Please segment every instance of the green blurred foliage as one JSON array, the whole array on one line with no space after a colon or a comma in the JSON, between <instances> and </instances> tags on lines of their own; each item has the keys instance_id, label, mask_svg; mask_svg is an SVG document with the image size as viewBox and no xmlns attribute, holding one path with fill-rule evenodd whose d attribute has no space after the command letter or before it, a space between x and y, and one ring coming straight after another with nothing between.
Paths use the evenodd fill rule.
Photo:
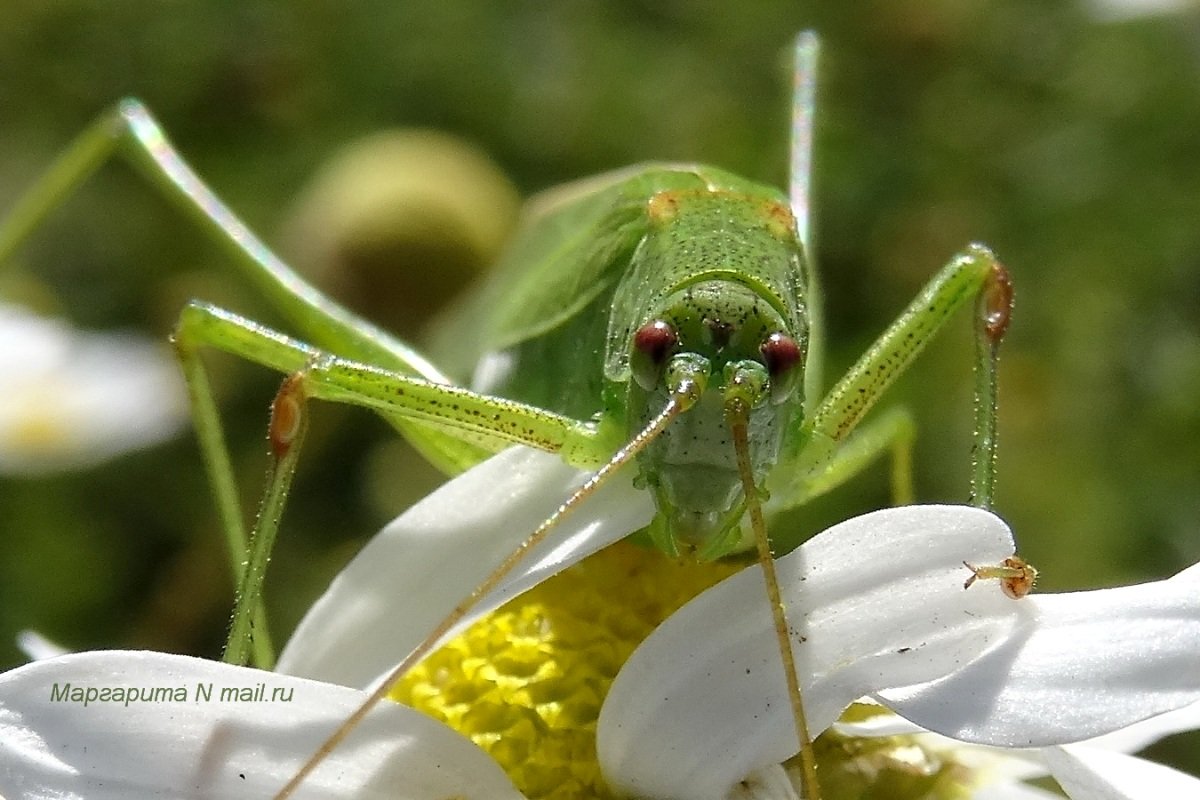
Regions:
<instances>
[{"instance_id":1,"label":"green blurred foliage","mask_svg":"<svg viewBox=\"0 0 1200 800\"><path fill-rule=\"evenodd\" d=\"M1014 526L1024 555L1043 570L1042 590L1094 587L1166 575L1200 558L1200 82L1200 20L1194 14L1100 24L1079 4L1043 0L752 4L583 0L569 3L389 2L196 3L143 0L7 1L0 10L0 211L99 112L121 96L137 95L151 107L188 160L247 222L274 243L304 182L343 144L383 128L429 127L461 136L492 156L523 193L646 159L701 160L781 186L786 178L790 39L800 29L814 27L823 39L815 184L816 257L825 285L830 381L856 357L934 271L970 240L986 241L1002 256L1016 280L1017 310L1002 362L999 510ZM84 474L0 483L0 665L20 662L12 634L30 626L74 649L133 645L216 656L231 600L228 571L195 447L185 438ZM42 229L0 281L45 298L83 326L143 328L165 337L184 299L198 295L272 324L280 320L224 269L217 251L125 166L106 167ZM298 475L268 585L279 640L363 538L437 482L381 424L359 411L321 407ZM938 341L891 395L912 408L920 426L916 457L919 499L961 502L968 488L971 342L965 318ZM243 494L250 508L262 486L266 408L279 376L212 358ZM831 496L805 517L811 527L887 503L883 468ZM395 265L435 279L440 270L420 263Z\"/></svg>"}]
</instances>

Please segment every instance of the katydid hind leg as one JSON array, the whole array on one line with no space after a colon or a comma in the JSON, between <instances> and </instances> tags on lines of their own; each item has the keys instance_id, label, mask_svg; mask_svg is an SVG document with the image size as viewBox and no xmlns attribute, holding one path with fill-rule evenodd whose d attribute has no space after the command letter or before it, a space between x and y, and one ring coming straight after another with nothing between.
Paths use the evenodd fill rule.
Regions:
<instances>
[{"instance_id":1,"label":"katydid hind leg","mask_svg":"<svg viewBox=\"0 0 1200 800\"><path fill-rule=\"evenodd\" d=\"M314 342L337 352L436 380L448 380L407 345L331 300L293 271L235 215L197 175L170 142L161 126L141 102L128 97L109 109L84 130L32 188L21 197L0 228L0 264L7 259L51 212L68 199L94 172L114 157L124 159L139 171L150 184L225 250L232 266L276 308Z\"/></svg>"},{"instance_id":2,"label":"katydid hind leg","mask_svg":"<svg viewBox=\"0 0 1200 800\"><path fill-rule=\"evenodd\" d=\"M125 99L104 113L79 135L0 222L0 265L7 261L45 218L70 197L97 169L116 157L133 165L154 188L225 251L229 264L308 339L323 348L346 357L435 382L450 383L449 378L412 347L327 297L292 270L217 197L180 155L150 112L137 100ZM397 427L430 462L449 474L464 470L481 456L444 431L402 420Z\"/></svg>"}]
</instances>

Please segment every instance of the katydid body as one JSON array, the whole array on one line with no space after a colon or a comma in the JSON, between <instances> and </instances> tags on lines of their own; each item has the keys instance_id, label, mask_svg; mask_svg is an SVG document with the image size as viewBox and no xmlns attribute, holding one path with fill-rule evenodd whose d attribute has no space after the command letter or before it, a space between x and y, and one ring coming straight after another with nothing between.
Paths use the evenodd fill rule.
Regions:
<instances>
[{"instance_id":1,"label":"katydid body","mask_svg":"<svg viewBox=\"0 0 1200 800\"><path fill-rule=\"evenodd\" d=\"M706 386L694 406L639 454L639 481L653 493L660 513L652 529L656 543L671 554L686 548L710 559L729 553L739 542L742 486L721 399L737 384L751 387L750 438L755 480L760 483L777 462L784 440L801 436L803 351L807 333L805 261L785 199L776 192L707 166L648 166L592 181L603 186L537 216L520 236L496 275L452 316L444 335L459 352L459 369L475 363L472 388L594 422L598 433L594 457L603 462L665 407L672 383L687 375ZM513 295L528 298L520 304L498 302Z\"/></svg>"}]
</instances>

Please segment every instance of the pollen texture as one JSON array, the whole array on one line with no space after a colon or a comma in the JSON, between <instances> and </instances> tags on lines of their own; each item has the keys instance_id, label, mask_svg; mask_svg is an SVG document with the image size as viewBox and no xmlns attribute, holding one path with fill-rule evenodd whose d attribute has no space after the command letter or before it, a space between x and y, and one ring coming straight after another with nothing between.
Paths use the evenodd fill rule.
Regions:
<instances>
[{"instance_id":1,"label":"pollen texture","mask_svg":"<svg viewBox=\"0 0 1200 800\"><path fill-rule=\"evenodd\" d=\"M677 562L656 551L622 541L572 567L503 606L425 660L393 689L392 698L421 710L465 734L500 763L528 798L609 798L596 759L595 730L600 707L613 679L634 648L668 615L704 589L736 571L742 564Z\"/></svg>"}]
</instances>

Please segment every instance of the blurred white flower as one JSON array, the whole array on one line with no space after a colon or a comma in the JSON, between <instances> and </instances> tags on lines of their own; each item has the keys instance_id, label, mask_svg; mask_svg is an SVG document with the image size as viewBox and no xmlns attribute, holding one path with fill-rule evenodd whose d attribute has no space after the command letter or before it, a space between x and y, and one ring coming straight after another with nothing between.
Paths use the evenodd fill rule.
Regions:
<instances>
[{"instance_id":1,"label":"blurred white flower","mask_svg":"<svg viewBox=\"0 0 1200 800\"><path fill-rule=\"evenodd\" d=\"M133 334L78 331L62 320L42 317L17 306L0 304L0 474L34 475L89 467L129 451L164 441L183 428L188 416L187 398L180 371L167 344Z\"/></svg>"}]
</instances>

